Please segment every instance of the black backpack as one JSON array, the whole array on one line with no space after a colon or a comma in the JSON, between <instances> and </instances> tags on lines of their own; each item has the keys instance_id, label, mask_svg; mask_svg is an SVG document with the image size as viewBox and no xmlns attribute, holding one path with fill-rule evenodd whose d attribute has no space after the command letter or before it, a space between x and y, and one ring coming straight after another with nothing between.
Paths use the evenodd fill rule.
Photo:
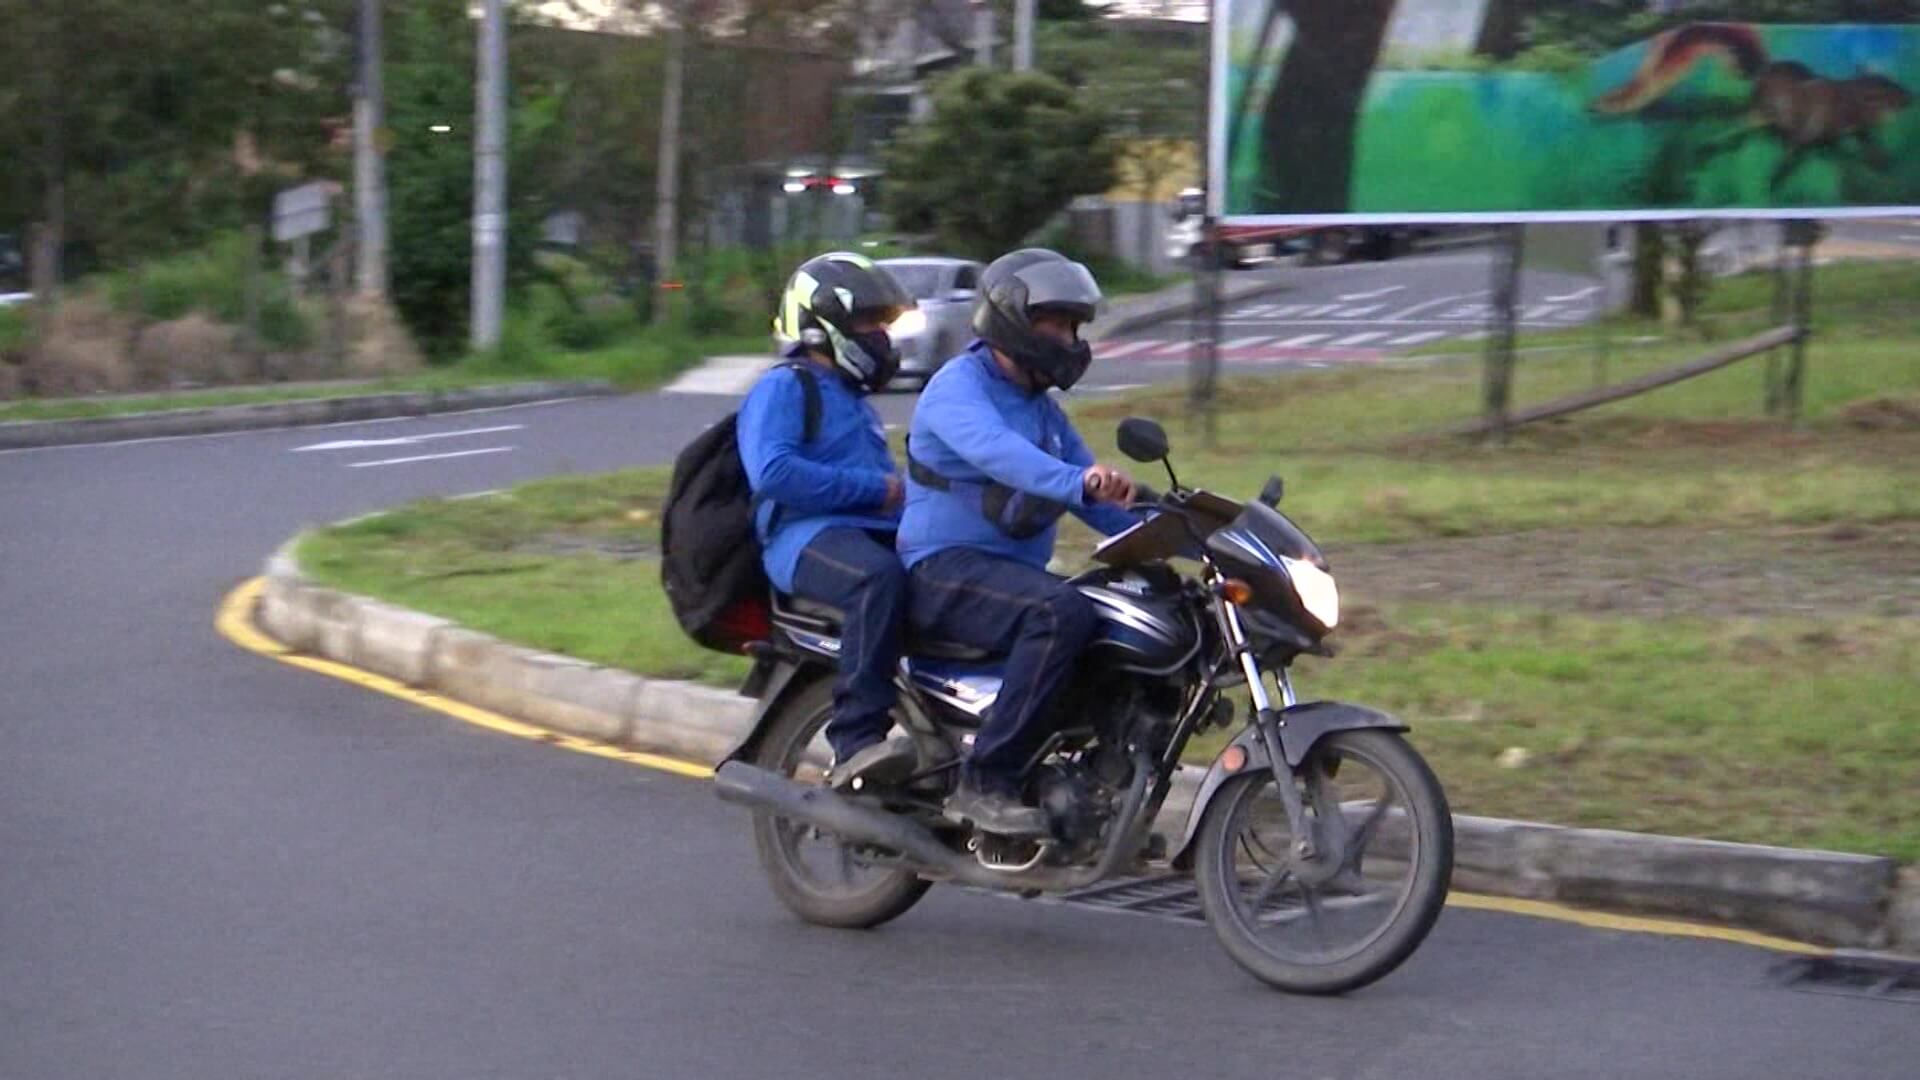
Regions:
<instances>
[{"instance_id":1,"label":"black backpack","mask_svg":"<svg viewBox=\"0 0 1920 1080\"><path fill-rule=\"evenodd\" d=\"M685 633L703 647L736 654L751 642L766 640L770 632L768 596L769 588L753 523L757 505L738 451L737 416L734 412L699 436L677 456L661 523L662 581L675 616ZM811 441L819 430L821 402L816 373L806 364L786 364L800 378L805 400L802 440Z\"/></svg>"}]
</instances>

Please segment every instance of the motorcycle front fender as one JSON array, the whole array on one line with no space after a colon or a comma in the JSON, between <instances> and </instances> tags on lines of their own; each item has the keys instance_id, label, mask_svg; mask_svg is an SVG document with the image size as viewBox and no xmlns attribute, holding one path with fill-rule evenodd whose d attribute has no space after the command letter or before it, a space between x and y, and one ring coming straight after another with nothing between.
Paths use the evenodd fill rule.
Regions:
<instances>
[{"instance_id":1,"label":"motorcycle front fender","mask_svg":"<svg viewBox=\"0 0 1920 1080\"><path fill-rule=\"evenodd\" d=\"M1281 747L1289 769L1297 769L1321 739L1337 731L1373 728L1405 732L1409 726L1390 715L1367 707L1339 702L1324 701L1301 704L1270 715L1277 721ZM1173 866L1183 871L1191 866L1193 843L1209 805L1219 788L1235 776L1272 769L1272 762L1257 724L1250 723L1220 752L1203 777L1189 813L1181 839L1173 854ZM1234 762L1238 767L1228 770L1227 763Z\"/></svg>"}]
</instances>

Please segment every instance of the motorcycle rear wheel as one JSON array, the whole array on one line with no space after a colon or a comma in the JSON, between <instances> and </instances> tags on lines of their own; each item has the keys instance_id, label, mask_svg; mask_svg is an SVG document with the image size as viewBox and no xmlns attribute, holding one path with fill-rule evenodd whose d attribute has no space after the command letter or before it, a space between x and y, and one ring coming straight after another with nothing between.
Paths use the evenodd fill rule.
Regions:
<instances>
[{"instance_id":1,"label":"motorcycle rear wheel","mask_svg":"<svg viewBox=\"0 0 1920 1080\"><path fill-rule=\"evenodd\" d=\"M871 865L834 837L820 835L808 825L792 823L771 813L755 812L752 827L759 860L777 898L804 921L834 928L865 929L876 927L904 914L924 895L931 884L912 872ZM831 680L821 679L789 699L759 747L754 764L785 777L824 784L827 748L822 733L833 712ZM813 843L826 855L830 870L809 865L801 846Z\"/></svg>"}]
</instances>

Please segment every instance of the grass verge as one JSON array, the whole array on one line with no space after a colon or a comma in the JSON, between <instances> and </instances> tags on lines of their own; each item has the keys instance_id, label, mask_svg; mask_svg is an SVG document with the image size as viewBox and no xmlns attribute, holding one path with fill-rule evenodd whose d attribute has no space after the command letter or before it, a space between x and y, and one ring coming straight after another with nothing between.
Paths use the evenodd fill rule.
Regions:
<instances>
[{"instance_id":1,"label":"grass verge","mask_svg":"<svg viewBox=\"0 0 1920 1080\"><path fill-rule=\"evenodd\" d=\"M1234 494L1256 491L1270 470L1287 474L1287 511L1323 541L1336 567L1356 568L1338 659L1304 661L1299 676L1305 696L1359 699L1406 716L1461 812L1920 858L1920 813L1910 797L1920 764L1920 631L1906 597L1920 587L1920 502L1920 411L1902 411L1920 398L1920 317L1891 310L1831 329L1811 358L1804 430L1757 422L1758 370L1746 364L1561 423L1524 431L1503 449L1412 437L1474 411L1479 374L1463 366L1388 368L1237 382L1226 395L1215 450L1172 423L1182 478ZM662 469L540 481L495 499L424 503L308 538L301 559L320 581L435 613L512 640L642 672L729 684L745 665L687 644L668 616L653 557ZM1078 406L1080 425L1098 451L1110 446L1113 420L1128 414L1181 416L1182 389ZM1585 365L1542 361L1523 366L1521 396L1536 401L1580 386ZM1623 374L1670 364L1690 348L1675 344L1622 357ZM1064 532L1062 554L1087 551L1092 538L1075 523ZM1435 570L1436 553L1451 553L1454 582ZM1699 588L1724 575L1716 600L1701 601Z\"/></svg>"}]
</instances>

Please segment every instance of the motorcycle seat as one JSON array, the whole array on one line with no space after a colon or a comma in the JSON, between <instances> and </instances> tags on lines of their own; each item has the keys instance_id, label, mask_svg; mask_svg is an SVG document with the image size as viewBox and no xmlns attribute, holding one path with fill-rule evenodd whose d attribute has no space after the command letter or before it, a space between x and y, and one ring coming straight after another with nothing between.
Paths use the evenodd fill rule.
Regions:
<instances>
[{"instance_id":1,"label":"motorcycle seat","mask_svg":"<svg viewBox=\"0 0 1920 1080\"><path fill-rule=\"evenodd\" d=\"M794 595L775 593L772 611L776 617L814 624L822 633L829 632L837 636L844 621L844 613L834 606ZM996 656L992 651L921 635L908 628L903 650L907 655L918 658L966 663L988 661Z\"/></svg>"}]
</instances>

